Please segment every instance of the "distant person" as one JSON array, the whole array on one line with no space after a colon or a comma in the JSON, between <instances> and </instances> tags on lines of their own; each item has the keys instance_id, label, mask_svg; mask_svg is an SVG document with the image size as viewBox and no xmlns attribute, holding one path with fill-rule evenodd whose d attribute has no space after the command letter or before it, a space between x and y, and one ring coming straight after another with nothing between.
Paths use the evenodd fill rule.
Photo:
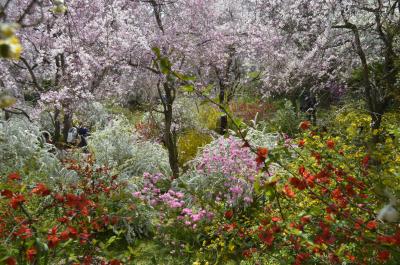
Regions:
<instances>
[{"instance_id":1,"label":"distant person","mask_svg":"<svg viewBox=\"0 0 400 265\"><path fill-rule=\"evenodd\" d=\"M300 109L301 111L306 113L308 117L308 120L312 122L314 125L316 122L316 108L318 104L316 97L309 92L305 92L305 97L301 99L301 104Z\"/></svg>"}]
</instances>

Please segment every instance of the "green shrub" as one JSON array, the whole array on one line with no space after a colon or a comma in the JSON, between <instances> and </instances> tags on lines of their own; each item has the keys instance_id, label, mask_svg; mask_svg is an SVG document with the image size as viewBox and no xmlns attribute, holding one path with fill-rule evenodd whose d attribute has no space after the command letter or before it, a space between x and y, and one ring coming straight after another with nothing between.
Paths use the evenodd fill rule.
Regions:
<instances>
[{"instance_id":1,"label":"green shrub","mask_svg":"<svg viewBox=\"0 0 400 265\"><path fill-rule=\"evenodd\" d=\"M284 104L283 108L278 109L275 114L271 122L268 123L268 131L274 132L278 131L281 132L286 133L292 136L298 133L298 127L300 122L304 119L303 115L298 115L295 110L295 109L290 101L286 101Z\"/></svg>"}]
</instances>

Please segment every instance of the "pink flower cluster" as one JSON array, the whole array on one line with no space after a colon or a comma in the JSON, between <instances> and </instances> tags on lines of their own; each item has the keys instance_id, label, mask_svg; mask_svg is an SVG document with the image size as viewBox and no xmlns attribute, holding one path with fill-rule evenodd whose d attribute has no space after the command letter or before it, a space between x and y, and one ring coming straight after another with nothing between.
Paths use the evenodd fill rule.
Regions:
<instances>
[{"instance_id":1,"label":"pink flower cluster","mask_svg":"<svg viewBox=\"0 0 400 265\"><path fill-rule=\"evenodd\" d=\"M185 194L179 191L175 191L171 189L163 193L159 187L160 181L168 179L160 173L153 175L144 172L143 177L143 187L141 191L134 192L133 196L153 206L158 206L162 207L165 206L171 210L177 211L180 213L177 217L177 220L182 222L187 226L189 226L194 229L196 228L198 223L204 220L210 220L213 218L214 214L203 209L196 211L192 209L188 208L183 208L186 204L184 200Z\"/></svg>"},{"instance_id":2,"label":"pink flower cluster","mask_svg":"<svg viewBox=\"0 0 400 265\"><path fill-rule=\"evenodd\" d=\"M166 179L165 176L160 173L159 173L152 175L149 173L145 172L143 175L143 187L141 191L133 192L133 196L143 201L145 201L149 203L153 206L157 205L159 201L158 198L161 194L161 191L157 184L162 180Z\"/></svg>"},{"instance_id":3,"label":"pink flower cluster","mask_svg":"<svg viewBox=\"0 0 400 265\"><path fill-rule=\"evenodd\" d=\"M228 138L221 137L207 146L196 160L196 173L211 181L215 179L222 178L223 183L223 187L221 187L212 194L214 200L225 200L228 204L232 206L242 202L246 205L250 204L253 200L252 194L253 192L253 186L256 176L260 171L260 167L256 161L256 155L252 153L249 148L243 146L243 142L239 139L232 136Z\"/></svg>"},{"instance_id":4,"label":"pink flower cluster","mask_svg":"<svg viewBox=\"0 0 400 265\"><path fill-rule=\"evenodd\" d=\"M194 229L196 228L198 223L204 220L209 221L213 220L214 214L211 212L209 212L203 209L198 210L200 211L194 212L192 209L188 208L183 208L180 215L176 218L181 221L187 226L189 226Z\"/></svg>"},{"instance_id":5,"label":"pink flower cluster","mask_svg":"<svg viewBox=\"0 0 400 265\"><path fill-rule=\"evenodd\" d=\"M182 199L184 198L184 194L181 192L176 192L170 189L169 191L163 194L158 197L158 200L164 203L169 207L174 209L176 208L180 208L184 207L185 203Z\"/></svg>"}]
</instances>

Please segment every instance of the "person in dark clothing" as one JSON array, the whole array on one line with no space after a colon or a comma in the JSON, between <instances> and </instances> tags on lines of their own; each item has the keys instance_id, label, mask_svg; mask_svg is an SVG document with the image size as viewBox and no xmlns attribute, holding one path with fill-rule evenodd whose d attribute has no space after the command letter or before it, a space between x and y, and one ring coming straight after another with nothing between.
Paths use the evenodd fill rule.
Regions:
<instances>
[{"instance_id":1,"label":"person in dark clothing","mask_svg":"<svg viewBox=\"0 0 400 265\"><path fill-rule=\"evenodd\" d=\"M309 119L314 125L316 122L316 112L317 102L318 104L316 97L309 92L305 92L304 95L304 97L301 97L301 101L300 110L306 113L308 117L308 121Z\"/></svg>"},{"instance_id":2,"label":"person in dark clothing","mask_svg":"<svg viewBox=\"0 0 400 265\"><path fill-rule=\"evenodd\" d=\"M77 131L79 136L80 136L80 140L78 146L79 147L83 147L87 146L87 139L86 139L89 135L89 130L85 127L79 127Z\"/></svg>"}]
</instances>

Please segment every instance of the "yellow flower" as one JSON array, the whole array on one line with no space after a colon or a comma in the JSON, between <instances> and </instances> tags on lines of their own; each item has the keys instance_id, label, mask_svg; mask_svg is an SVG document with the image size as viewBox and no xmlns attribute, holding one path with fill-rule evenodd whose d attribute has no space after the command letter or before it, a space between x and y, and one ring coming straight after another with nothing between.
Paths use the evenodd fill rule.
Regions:
<instances>
[{"instance_id":1,"label":"yellow flower","mask_svg":"<svg viewBox=\"0 0 400 265\"><path fill-rule=\"evenodd\" d=\"M57 14L63 14L67 11L67 7L64 5L57 5L55 6L50 10L54 13Z\"/></svg>"},{"instance_id":2,"label":"yellow flower","mask_svg":"<svg viewBox=\"0 0 400 265\"><path fill-rule=\"evenodd\" d=\"M20 55L22 51L22 47L18 37L14 36L12 36L12 37L4 39L0 39L0 56L6 58L15 59L19 59Z\"/></svg>"}]
</instances>

